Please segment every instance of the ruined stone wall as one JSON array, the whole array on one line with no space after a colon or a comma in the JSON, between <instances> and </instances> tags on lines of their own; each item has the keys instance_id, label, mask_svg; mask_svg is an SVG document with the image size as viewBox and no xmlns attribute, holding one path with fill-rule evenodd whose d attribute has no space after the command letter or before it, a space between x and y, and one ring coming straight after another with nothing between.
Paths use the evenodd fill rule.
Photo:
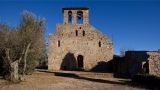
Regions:
<instances>
[{"instance_id":1,"label":"ruined stone wall","mask_svg":"<svg viewBox=\"0 0 160 90\"><path fill-rule=\"evenodd\" d=\"M156 76L160 76L160 52L148 52L149 58L148 57L149 63L149 74L156 75Z\"/></svg>"},{"instance_id":2,"label":"ruined stone wall","mask_svg":"<svg viewBox=\"0 0 160 90\"><path fill-rule=\"evenodd\" d=\"M129 51L128 53L127 51L125 57L127 62L129 63L125 65L128 65L128 71L131 76L139 73L148 74L156 75L159 76L160 74L160 52L158 51Z\"/></svg>"},{"instance_id":3,"label":"ruined stone wall","mask_svg":"<svg viewBox=\"0 0 160 90\"><path fill-rule=\"evenodd\" d=\"M144 72L143 71L143 62L145 62L148 58L147 52L145 51L127 51L125 55L126 61L129 63L126 64L128 68L128 73L132 76L136 74Z\"/></svg>"},{"instance_id":4,"label":"ruined stone wall","mask_svg":"<svg viewBox=\"0 0 160 90\"><path fill-rule=\"evenodd\" d=\"M77 60L77 56L79 55L83 55L84 57L84 69L86 70L90 70L97 65L98 61L99 62L105 61L106 62L112 59L113 57L114 51L113 53L112 43L109 39L108 37L107 37L99 31L97 30L92 26L88 24L76 24L78 25L70 24L61 24L63 25L57 24L56 27L56 31L54 34L49 36L48 61L48 68L51 70L60 70L61 68L61 64L62 64L64 59L67 55L68 54L73 56L73 60ZM68 64L71 66L67 67L72 70L73 69L77 68L76 62L73 66L73 64ZM78 31L78 35L76 37L76 30ZM60 43L60 47L58 47L58 40ZM85 32L85 35L83 35L83 32ZM100 42L101 46L99 46L99 44ZM71 62L75 62L77 61L73 61Z\"/></svg>"}]
</instances>

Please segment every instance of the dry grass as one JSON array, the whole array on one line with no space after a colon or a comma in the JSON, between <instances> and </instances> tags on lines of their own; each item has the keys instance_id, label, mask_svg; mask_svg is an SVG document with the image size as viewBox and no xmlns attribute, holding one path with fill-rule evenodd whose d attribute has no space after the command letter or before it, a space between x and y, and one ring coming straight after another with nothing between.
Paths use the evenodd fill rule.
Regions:
<instances>
[{"instance_id":1,"label":"dry grass","mask_svg":"<svg viewBox=\"0 0 160 90\"><path fill-rule=\"evenodd\" d=\"M70 77L56 76L55 73L36 72L35 72L31 75L26 76L26 80L23 82L16 84L8 84L8 82L4 80L0 79L0 90L145 90L145 89L133 86L130 86L132 85L125 83L129 81L128 79L122 79L112 78L92 77L86 77L82 76L78 77Z\"/></svg>"}]
</instances>

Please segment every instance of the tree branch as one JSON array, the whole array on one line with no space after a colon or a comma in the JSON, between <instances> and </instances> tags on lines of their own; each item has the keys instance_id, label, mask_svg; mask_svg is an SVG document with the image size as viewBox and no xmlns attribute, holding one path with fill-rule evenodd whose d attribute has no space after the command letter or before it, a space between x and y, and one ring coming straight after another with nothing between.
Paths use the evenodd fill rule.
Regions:
<instances>
[{"instance_id":1,"label":"tree branch","mask_svg":"<svg viewBox=\"0 0 160 90\"><path fill-rule=\"evenodd\" d=\"M26 69L26 60L28 51L31 45L31 44L30 42L27 46L24 56L24 63L23 74L24 76Z\"/></svg>"}]
</instances>

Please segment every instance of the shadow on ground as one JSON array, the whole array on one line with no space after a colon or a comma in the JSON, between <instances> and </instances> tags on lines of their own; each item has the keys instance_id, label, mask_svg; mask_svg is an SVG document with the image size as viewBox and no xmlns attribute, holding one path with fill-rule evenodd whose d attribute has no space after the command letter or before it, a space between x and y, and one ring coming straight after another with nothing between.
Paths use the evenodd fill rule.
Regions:
<instances>
[{"instance_id":1,"label":"shadow on ground","mask_svg":"<svg viewBox=\"0 0 160 90\"><path fill-rule=\"evenodd\" d=\"M126 83L117 82L108 80L98 79L93 78L85 77L80 76L73 73L66 73L58 72L54 72L55 76L67 77L68 78L80 79L94 82L103 83L116 84L126 85L124 84Z\"/></svg>"},{"instance_id":2,"label":"shadow on ground","mask_svg":"<svg viewBox=\"0 0 160 90\"><path fill-rule=\"evenodd\" d=\"M110 84L121 85L126 85L132 87L142 88L147 89L155 89L153 87L151 88L135 82L130 81L132 80L126 79L120 79L116 81L109 80L99 79L88 77L81 76L74 73L68 72L70 73L64 72L58 72L46 71L42 71L40 72L54 73L55 76L64 77L68 78L72 78L81 80L85 80L93 82L102 83Z\"/></svg>"}]
</instances>

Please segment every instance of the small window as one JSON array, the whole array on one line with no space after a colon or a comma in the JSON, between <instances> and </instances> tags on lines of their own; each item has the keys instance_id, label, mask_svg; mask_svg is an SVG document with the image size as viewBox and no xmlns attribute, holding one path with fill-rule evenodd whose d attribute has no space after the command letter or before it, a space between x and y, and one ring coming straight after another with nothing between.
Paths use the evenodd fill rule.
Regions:
<instances>
[{"instance_id":1,"label":"small window","mask_svg":"<svg viewBox=\"0 0 160 90\"><path fill-rule=\"evenodd\" d=\"M78 36L78 30L76 30L76 36Z\"/></svg>"},{"instance_id":2,"label":"small window","mask_svg":"<svg viewBox=\"0 0 160 90\"><path fill-rule=\"evenodd\" d=\"M83 29L83 36L85 36L85 31Z\"/></svg>"},{"instance_id":3,"label":"small window","mask_svg":"<svg viewBox=\"0 0 160 90\"><path fill-rule=\"evenodd\" d=\"M60 47L60 41L58 41L58 47Z\"/></svg>"},{"instance_id":4,"label":"small window","mask_svg":"<svg viewBox=\"0 0 160 90\"><path fill-rule=\"evenodd\" d=\"M101 41L99 41L99 47L101 47Z\"/></svg>"}]
</instances>

